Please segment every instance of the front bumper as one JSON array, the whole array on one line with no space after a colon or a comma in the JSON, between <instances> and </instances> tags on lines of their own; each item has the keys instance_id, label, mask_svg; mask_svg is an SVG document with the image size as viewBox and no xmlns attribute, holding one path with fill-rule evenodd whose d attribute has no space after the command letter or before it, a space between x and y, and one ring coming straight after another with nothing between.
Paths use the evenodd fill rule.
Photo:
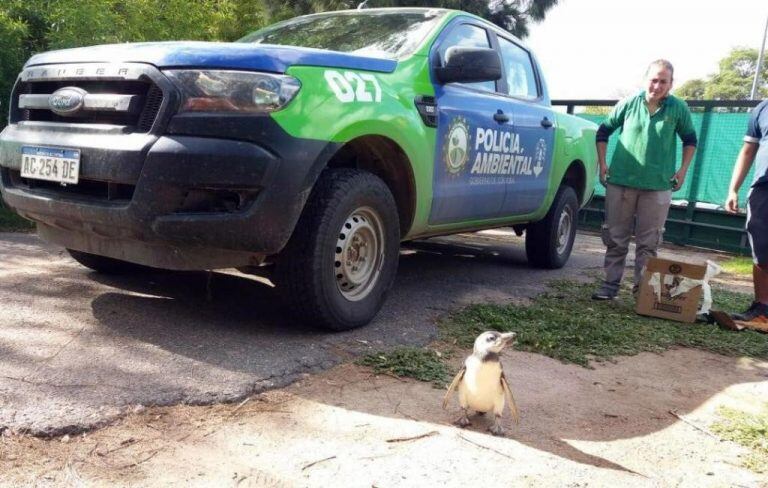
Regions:
<instances>
[{"instance_id":1,"label":"front bumper","mask_svg":"<svg viewBox=\"0 0 768 488\"><path fill-rule=\"evenodd\" d=\"M170 126L180 134L165 135L112 133L104 129L71 131L57 124L26 122L9 125L0 135L0 190L5 201L21 215L37 222L42 236L67 247L156 266L183 269L206 268L204 256L215 250L263 255L276 254L285 245L298 219L311 187L313 169L324 154L333 152L326 142L301 141L286 135L268 116L252 123L262 124L262 130L254 133L268 136L269 148L253 142L215 137L221 123L197 117L187 124L182 120ZM39 146L77 148L81 151L80 184L69 187L26 180L19 176L22 146ZM205 137L182 134L202 125L213 128ZM217 266L242 264L243 259L218 260L211 257L211 263ZM179 255L174 261L158 257L163 247ZM135 252L121 250L121 242L127 248L140 244ZM184 253L203 256L184 262Z\"/></svg>"}]
</instances>

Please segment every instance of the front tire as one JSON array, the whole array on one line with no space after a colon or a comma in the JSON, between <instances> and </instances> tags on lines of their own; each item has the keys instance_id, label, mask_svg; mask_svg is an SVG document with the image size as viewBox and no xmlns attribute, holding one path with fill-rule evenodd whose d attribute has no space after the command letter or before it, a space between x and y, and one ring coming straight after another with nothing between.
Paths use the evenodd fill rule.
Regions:
<instances>
[{"instance_id":1,"label":"front tire","mask_svg":"<svg viewBox=\"0 0 768 488\"><path fill-rule=\"evenodd\" d=\"M529 225L526 231L526 253L530 264L536 267L548 269L557 269L563 267L569 259L575 239L578 211L578 200L573 187L561 185L550 208L544 219Z\"/></svg>"},{"instance_id":2,"label":"front tire","mask_svg":"<svg viewBox=\"0 0 768 488\"><path fill-rule=\"evenodd\" d=\"M394 280L398 264L400 231L397 210L393 196L382 180L368 172L352 169L327 169L321 174L312 191L294 232L278 260L275 272L276 284L293 314L301 320L325 328L338 331L351 329L367 324L379 311Z\"/></svg>"}]
</instances>

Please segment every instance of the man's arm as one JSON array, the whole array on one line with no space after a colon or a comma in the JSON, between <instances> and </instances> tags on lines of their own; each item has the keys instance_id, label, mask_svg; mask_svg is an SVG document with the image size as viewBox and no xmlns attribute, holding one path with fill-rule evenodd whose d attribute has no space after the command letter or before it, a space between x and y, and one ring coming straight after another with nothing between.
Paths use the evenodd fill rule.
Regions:
<instances>
[{"instance_id":1,"label":"man's arm","mask_svg":"<svg viewBox=\"0 0 768 488\"><path fill-rule=\"evenodd\" d=\"M606 162L607 146L607 142L602 141L598 140L596 143L600 182L605 186L607 181L608 173L608 167Z\"/></svg>"},{"instance_id":2,"label":"man's arm","mask_svg":"<svg viewBox=\"0 0 768 488\"><path fill-rule=\"evenodd\" d=\"M696 150L696 145L684 145L683 148L682 161L680 169L675 174L673 177L674 182L673 185L673 191L676 191L680 189L684 183L688 170Z\"/></svg>"},{"instance_id":3,"label":"man's arm","mask_svg":"<svg viewBox=\"0 0 768 488\"><path fill-rule=\"evenodd\" d=\"M736 165L734 167L725 206L726 211L733 213L738 212L738 192L752 165L759 146L758 143L744 142L737 159Z\"/></svg>"}]
</instances>

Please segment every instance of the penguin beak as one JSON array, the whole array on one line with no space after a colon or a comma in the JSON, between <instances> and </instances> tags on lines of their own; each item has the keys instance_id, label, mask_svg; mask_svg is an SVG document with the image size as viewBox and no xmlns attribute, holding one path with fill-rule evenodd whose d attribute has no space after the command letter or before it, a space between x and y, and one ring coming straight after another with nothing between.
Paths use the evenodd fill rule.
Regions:
<instances>
[{"instance_id":1,"label":"penguin beak","mask_svg":"<svg viewBox=\"0 0 768 488\"><path fill-rule=\"evenodd\" d=\"M510 333L505 333L501 334L502 343L504 346L509 345L514 343L516 339L516 333L514 332L508 332Z\"/></svg>"}]
</instances>

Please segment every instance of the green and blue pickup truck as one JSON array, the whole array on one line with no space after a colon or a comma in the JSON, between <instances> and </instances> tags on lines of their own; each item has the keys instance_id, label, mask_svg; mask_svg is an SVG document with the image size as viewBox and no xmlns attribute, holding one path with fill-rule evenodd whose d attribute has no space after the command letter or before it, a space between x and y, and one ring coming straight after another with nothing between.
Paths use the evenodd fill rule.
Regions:
<instances>
[{"instance_id":1,"label":"green and blue pickup truck","mask_svg":"<svg viewBox=\"0 0 768 488\"><path fill-rule=\"evenodd\" d=\"M300 17L267 27L232 43L172 42L95 46L36 54L27 62L12 92L9 124L0 135L0 187L4 201L23 216L36 222L40 237L65 247L81 264L101 272L122 272L140 265L179 270L266 268L295 315L329 329L342 330L366 324L377 314L396 275L400 241L505 226L526 234L526 251L532 265L551 268L563 266L571 253L578 209L591 198L596 177L595 125L552 110L543 75L533 53L513 36L480 18L458 11L414 8L341 11Z\"/></svg>"}]
</instances>

